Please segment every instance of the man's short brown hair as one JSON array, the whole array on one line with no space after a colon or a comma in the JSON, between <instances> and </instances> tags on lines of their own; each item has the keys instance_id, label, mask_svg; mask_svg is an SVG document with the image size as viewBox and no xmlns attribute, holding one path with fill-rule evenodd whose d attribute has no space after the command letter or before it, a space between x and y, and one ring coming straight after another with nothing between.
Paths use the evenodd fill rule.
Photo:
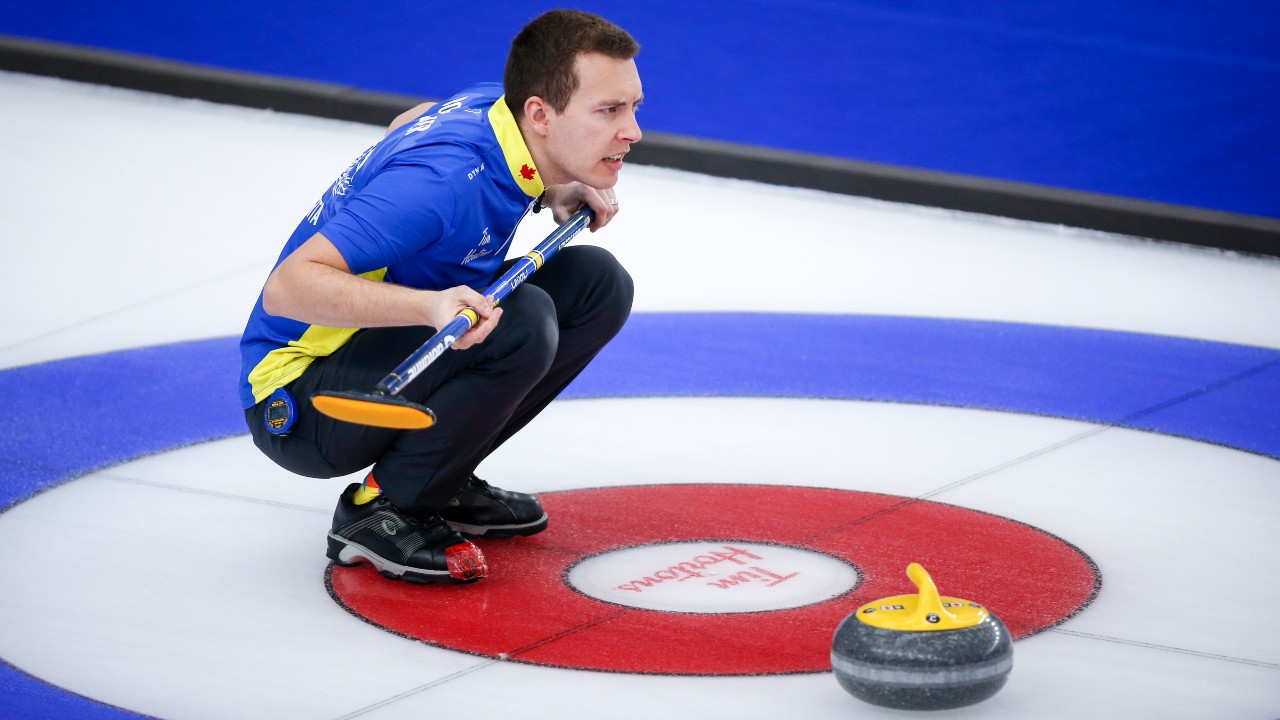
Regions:
<instances>
[{"instance_id":1,"label":"man's short brown hair","mask_svg":"<svg viewBox=\"0 0 1280 720\"><path fill-rule=\"evenodd\" d=\"M562 9L549 11L527 24L513 40L504 73L504 90L506 103L516 119L522 117L524 102L530 97L539 96L558 112L564 111L579 82L575 69L575 60L579 54L592 52L623 60L635 58L639 51L639 44L623 29L596 15L579 11Z\"/></svg>"}]
</instances>

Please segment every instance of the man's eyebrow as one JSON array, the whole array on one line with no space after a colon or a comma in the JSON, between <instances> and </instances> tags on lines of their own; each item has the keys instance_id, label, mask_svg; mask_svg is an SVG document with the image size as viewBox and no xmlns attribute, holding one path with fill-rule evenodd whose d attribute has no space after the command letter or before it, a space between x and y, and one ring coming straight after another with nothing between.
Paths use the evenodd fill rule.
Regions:
<instances>
[{"instance_id":1,"label":"man's eyebrow","mask_svg":"<svg viewBox=\"0 0 1280 720\"><path fill-rule=\"evenodd\" d=\"M640 105L644 99L643 94L633 102L625 99L618 98L602 100L596 105L599 107L614 107L632 104Z\"/></svg>"}]
</instances>

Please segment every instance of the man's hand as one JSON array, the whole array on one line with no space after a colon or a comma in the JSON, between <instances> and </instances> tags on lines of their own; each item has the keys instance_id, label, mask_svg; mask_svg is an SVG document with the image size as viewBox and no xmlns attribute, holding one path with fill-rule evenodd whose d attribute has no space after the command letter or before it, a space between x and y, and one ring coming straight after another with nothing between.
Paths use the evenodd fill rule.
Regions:
<instances>
[{"instance_id":1,"label":"man's hand","mask_svg":"<svg viewBox=\"0 0 1280 720\"><path fill-rule=\"evenodd\" d=\"M547 187L544 204L552 209L554 218L557 224L562 224L584 204L591 208L595 215L589 229L593 232L605 226L620 210L614 189L597 189L578 182L572 182L566 184Z\"/></svg>"},{"instance_id":2,"label":"man's hand","mask_svg":"<svg viewBox=\"0 0 1280 720\"><path fill-rule=\"evenodd\" d=\"M484 341L497 323L502 313L502 308L494 307L492 298L486 297L466 286L459 286L445 290L429 293L431 300L431 308L428 315L430 325L438 329L443 327L455 318L459 312L468 307L474 309L480 321L452 344L452 349L463 350Z\"/></svg>"},{"instance_id":3,"label":"man's hand","mask_svg":"<svg viewBox=\"0 0 1280 720\"><path fill-rule=\"evenodd\" d=\"M424 102L404 112L395 118L389 126L385 134L389 135L396 130L414 120L435 106L436 102Z\"/></svg>"}]
</instances>

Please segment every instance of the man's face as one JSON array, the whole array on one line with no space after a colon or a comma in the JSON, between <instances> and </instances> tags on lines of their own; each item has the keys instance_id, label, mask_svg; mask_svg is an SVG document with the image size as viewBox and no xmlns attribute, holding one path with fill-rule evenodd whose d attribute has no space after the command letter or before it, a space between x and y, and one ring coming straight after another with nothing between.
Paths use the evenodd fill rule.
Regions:
<instances>
[{"instance_id":1,"label":"man's face","mask_svg":"<svg viewBox=\"0 0 1280 720\"><path fill-rule=\"evenodd\" d=\"M620 60L596 53L578 55L574 64L580 84L562 114L549 109L547 143L549 157L539 163L545 180L553 184L575 180L599 189L611 188L616 184L623 160L631 145L642 138L635 112L644 96L634 59ZM553 167L542 167L548 159Z\"/></svg>"}]
</instances>

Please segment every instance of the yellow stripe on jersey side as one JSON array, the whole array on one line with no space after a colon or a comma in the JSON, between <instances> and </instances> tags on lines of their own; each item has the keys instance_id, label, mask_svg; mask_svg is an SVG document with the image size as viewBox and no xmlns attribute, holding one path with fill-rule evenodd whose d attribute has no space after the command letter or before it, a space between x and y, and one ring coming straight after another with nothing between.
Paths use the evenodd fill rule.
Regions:
<instances>
[{"instance_id":1,"label":"yellow stripe on jersey side","mask_svg":"<svg viewBox=\"0 0 1280 720\"><path fill-rule=\"evenodd\" d=\"M299 339L290 341L288 345L271 351L256 365L247 378L253 393L255 402L260 402L266 398L276 389L288 384L298 378L315 359L330 355L345 344L357 332L359 328L333 328L311 324ZM382 269L361 274L360 277L377 282L383 281L387 268Z\"/></svg>"}]
</instances>

